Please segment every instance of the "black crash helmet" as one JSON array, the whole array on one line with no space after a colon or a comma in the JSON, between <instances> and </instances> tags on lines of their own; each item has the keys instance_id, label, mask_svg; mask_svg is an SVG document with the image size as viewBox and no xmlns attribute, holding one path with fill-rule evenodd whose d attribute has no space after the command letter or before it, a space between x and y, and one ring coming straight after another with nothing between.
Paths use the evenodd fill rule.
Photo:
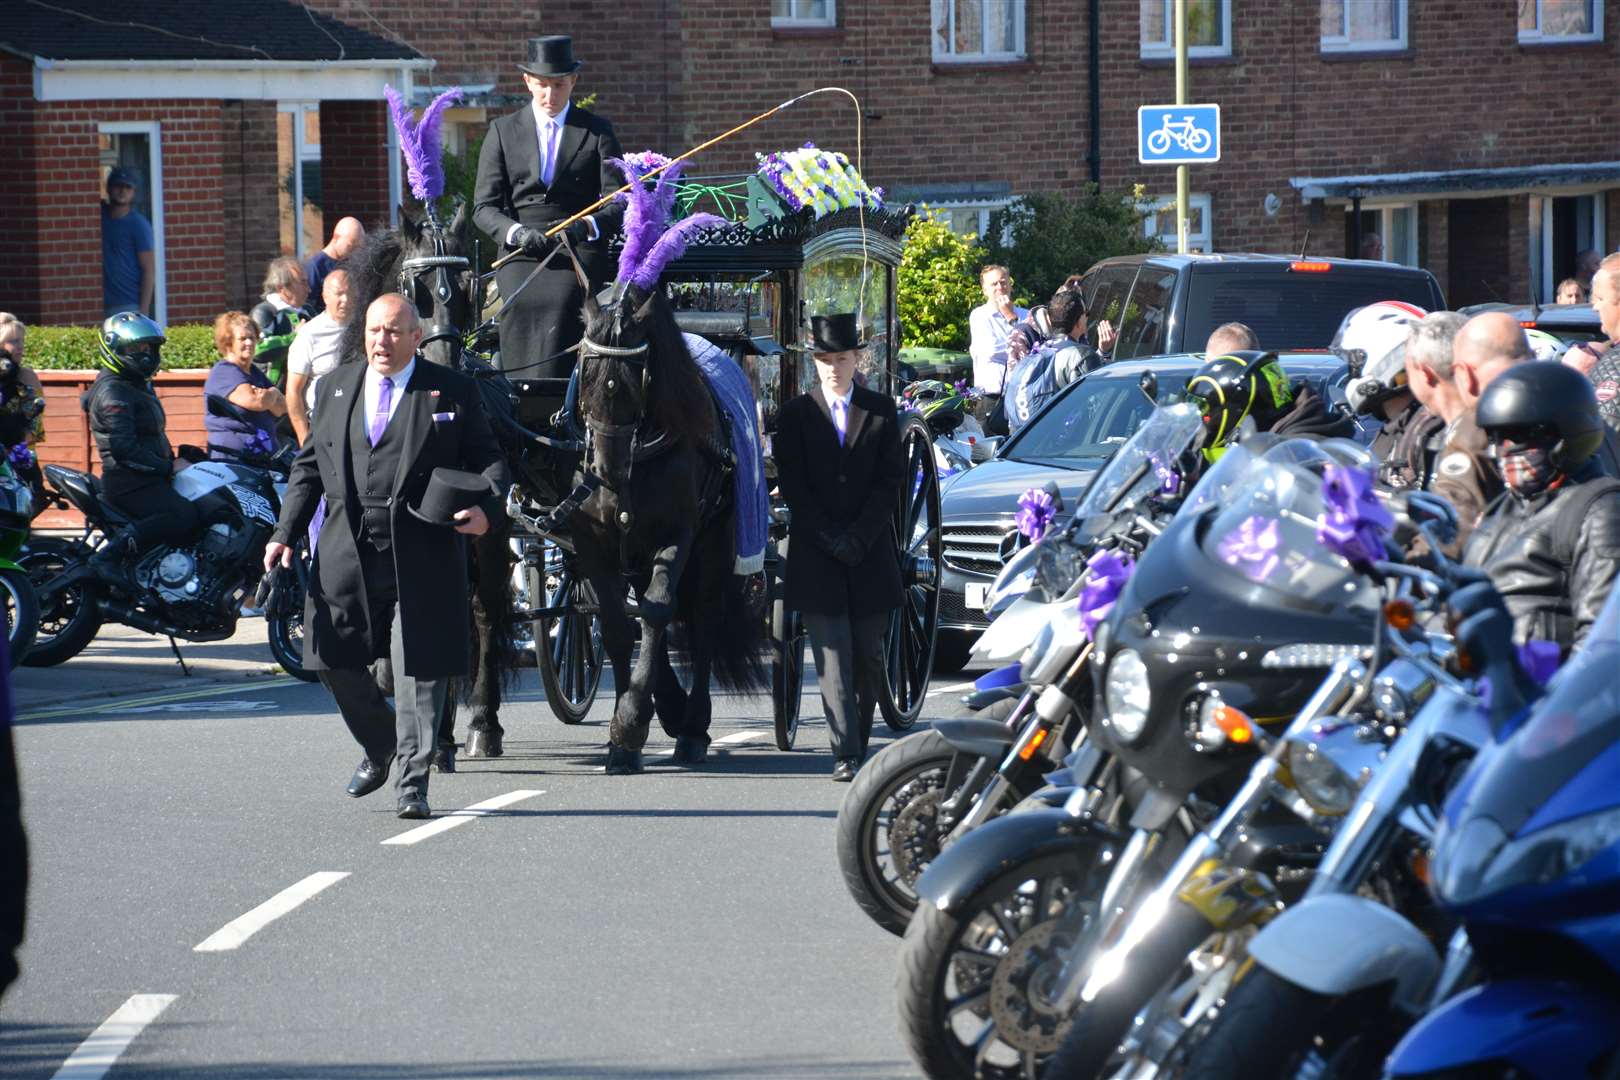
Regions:
<instances>
[{"instance_id":1,"label":"black crash helmet","mask_svg":"<svg viewBox=\"0 0 1620 1080\"><path fill-rule=\"evenodd\" d=\"M1475 423L1489 436L1550 447L1552 465L1565 473L1576 470L1596 453L1603 440L1604 427L1592 383L1582 372L1561 363L1525 361L1507 369L1490 382L1476 405Z\"/></svg>"},{"instance_id":2,"label":"black crash helmet","mask_svg":"<svg viewBox=\"0 0 1620 1080\"><path fill-rule=\"evenodd\" d=\"M137 380L150 380L161 365L161 348L166 341L163 332L154 321L138 313L125 312L113 315L103 322L98 340L98 361L104 367L118 375Z\"/></svg>"},{"instance_id":3,"label":"black crash helmet","mask_svg":"<svg viewBox=\"0 0 1620 1080\"><path fill-rule=\"evenodd\" d=\"M1213 457L1217 456L1242 420L1252 416L1259 430L1267 430L1293 401L1292 387L1275 353L1252 350L1237 352L1209 359L1186 384L1186 398L1200 408L1206 429L1205 451Z\"/></svg>"}]
</instances>

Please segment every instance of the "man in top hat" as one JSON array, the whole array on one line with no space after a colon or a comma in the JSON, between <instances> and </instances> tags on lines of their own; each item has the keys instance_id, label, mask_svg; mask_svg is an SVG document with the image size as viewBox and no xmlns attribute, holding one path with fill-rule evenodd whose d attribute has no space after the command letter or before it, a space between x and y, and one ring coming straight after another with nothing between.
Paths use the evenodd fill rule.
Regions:
<instances>
[{"instance_id":1,"label":"man in top hat","mask_svg":"<svg viewBox=\"0 0 1620 1080\"><path fill-rule=\"evenodd\" d=\"M865 346L855 313L844 313L812 318L812 348L819 386L782 407L774 445L780 488L792 515L786 574L786 605L801 612L814 654L835 765L832 778L843 783L852 780L866 754L883 662L883 638L891 615L901 600L900 567L891 522L901 489L903 469L897 412L893 400L854 383Z\"/></svg>"},{"instance_id":2,"label":"man in top hat","mask_svg":"<svg viewBox=\"0 0 1620 1080\"><path fill-rule=\"evenodd\" d=\"M423 331L413 305L399 294L383 294L365 312L365 364L341 364L319 382L313 426L291 471L280 519L265 552L265 566L291 566L290 542L308 528L323 494L327 503L306 604L304 660L332 693L351 733L366 753L346 789L355 798L376 791L395 769L400 818L428 818L427 783L448 678L469 671L470 612L466 574L446 569L465 565L464 536L482 535L501 514L510 477L475 387L469 378L416 356ZM396 703L391 710L368 666L385 655L391 658Z\"/></svg>"},{"instance_id":3,"label":"man in top hat","mask_svg":"<svg viewBox=\"0 0 1620 1080\"><path fill-rule=\"evenodd\" d=\"M584 295L566 253L560 253L525 286L537 262L549 254L557 241L544 233L622 185L623 179L606 160L621 156L620 145L609 121L569 103L581 67L568 36L529 38L527 62L518 65L532 98L531 106L493 121L482 146L476 182L474 222L500 244L500 255L522 252L497 273L498 287L505 303L500 319L500 362L503 369L529 378L566 377L572 371L574 356L557 354L577 344L582 334L581 312ZM625 204L617 199L567 227L566 232L594 289L612 276L608 242L622 222Z\"/></svg>"}]
</instances>

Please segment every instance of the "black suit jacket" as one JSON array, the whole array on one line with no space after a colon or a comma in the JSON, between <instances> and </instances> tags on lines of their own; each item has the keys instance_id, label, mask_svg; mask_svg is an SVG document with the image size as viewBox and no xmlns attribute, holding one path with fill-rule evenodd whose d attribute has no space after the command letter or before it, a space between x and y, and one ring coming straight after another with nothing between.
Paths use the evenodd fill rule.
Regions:
<instances>
[{"instance_id":1,"label":"black suit jacket","mask_svg":"<svg viewBox=\"0 0 1620 1080\"><path fill-rule=\"evenodd\" d=\"M404 444L392 488L390 516L403 639L405 674L428 679L467 673L470 634L464 537L449 527L427 524L408 511L422 496L434 467L448 467L484 473L493 488L483 507L493 523L501 523L510 475L471 379L419 357L390 426L403 425ZM363 407L366 363L343 364L319 381L314 426L293 466L274 539L286 544L307 530L321 495L328 500L305 610L305 665L313 669L362 667L387 652L388 626L372 626L359 549L362 513L352 466L350 442L352 410Z\"/></svg>"},{"instance_id":2,"label":"black suit jacket","mask_svg":"<svg viewBox=\"0 0 1620 1080\"><path fill-rule=\"evenodd\" d=\"M474 222L501 245L501 254L507 253L506 236L513 225L519 223L543 229L561 222L622 185L623 177L605 161L623 154L610 122L572 104L566 116L551 186L541 183L540 155L533 108L529 106L492 121L482 146L475 188ZM609 240L622 224L625 203L616 200L591 213L598 225L599 239L576 246L588 275L595 281L605 277Z\"/></svg>"},{"instance_id":3,"label":"black suit jacket","mask_svg":"<svg viewBox=\"0 0 1620 1080\"><path fill-rule=\"evenodd\" d=\"M868 615L892 611L900 602L901 591L897 543L892 531L902 485L903 465L899 440L899 421L893 400L857 385L853 390L844 445L840 446L828 402L820 387L789 402L781 410L773 446L781 492L791 512L786 578L786 603L791 609L820 614ZM846 530L866 548L863 560L852 568L833 557L820 541L824 532Z\"/></svg>"}]
</instances>

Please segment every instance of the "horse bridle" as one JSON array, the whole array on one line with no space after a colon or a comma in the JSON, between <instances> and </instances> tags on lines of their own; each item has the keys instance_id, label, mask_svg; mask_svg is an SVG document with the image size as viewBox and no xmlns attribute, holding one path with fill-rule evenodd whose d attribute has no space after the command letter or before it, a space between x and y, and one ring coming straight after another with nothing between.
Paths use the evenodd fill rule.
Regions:
<instances>
[{"instance_id":1,"label":"horse bridle","mask_svg":"<svg viewBox=\"0 0 1620 1080\"><path fill-rule=\"evenodd\" d=\"M435 300L431 320L424 326L419 348L437 341L450 341L454 343L453 355L458 355L464 343L462 330L449 321L448 305L455 292L450 272L470 270L470 261L463 256L449 254L444 229L430 204L428 208L427 230L434 247L434 255L407 258L401 263L398 280L399 291L410 298L414 305L417 283L424 274L433 273L431 288Z\"/></svg>"}]
</instances>

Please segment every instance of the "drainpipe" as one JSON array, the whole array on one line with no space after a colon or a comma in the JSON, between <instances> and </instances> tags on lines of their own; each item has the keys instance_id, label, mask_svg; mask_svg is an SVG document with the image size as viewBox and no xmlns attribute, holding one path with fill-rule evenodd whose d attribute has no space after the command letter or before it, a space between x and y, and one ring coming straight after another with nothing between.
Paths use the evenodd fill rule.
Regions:
<instances>
[{"instance_id":1,"label":"drainpipe","mask_svg":"<svg viewBox=\"0 0 1620 1080\"><path fill-rule=\"evenodd\" d=\"M1089 164L1090 181L1100 189L1101 183L1101 150L1100 61L1100 0L1089 0L1088 25L1089 54L1088 61L1089 101L1089 147L1087 159Z\"/></svg>"},{"instance_id":2,"label":"drainpipe","mask_svg":"<svg viewBox=\"0 0 1620 1080\"><path fill-rule=\"evenodd\" d=\"M1352 220L1351 225L1351 258L1360 258L1363 237L1361 215L1362 193L1357 189L1350 191Z\"/></svg>"}]
</instances>

